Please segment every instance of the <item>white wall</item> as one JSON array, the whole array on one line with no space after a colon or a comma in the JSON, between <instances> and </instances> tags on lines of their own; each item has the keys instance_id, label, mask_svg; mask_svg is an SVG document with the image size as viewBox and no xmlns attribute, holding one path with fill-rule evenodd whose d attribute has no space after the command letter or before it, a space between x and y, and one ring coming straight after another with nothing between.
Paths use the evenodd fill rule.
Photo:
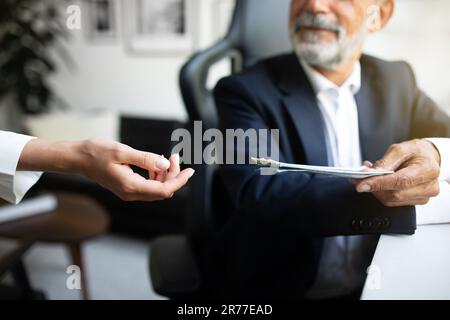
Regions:
<instances>
[{"instance_id":1,"label":"white wall","mask_svg":"<svg viewBox=\"0 0 450 320\"><path fill-rule=\"evenodd\" d=\"M410 63L414 68L419 85L425 91L444 109L450 113L450 0L397 0L395 14L385 30L376 35L372 35L367 42L365 51L380 57L393 60L401 59Z\"/></svg>"},{"instance_id":2,"label":"white wall","mask_svg":"<svg viewBox=\"0 0 450 320\"><path fill-rule=\"evenodd\" d=\"M115 40L99 42L92 42L87 36L87 19L86 6L83 1L77 0L69 3L81 5L82 11L82 30L70 31L71 35L70 41L66 46L77 64L77 69L69 70L62 66L59 72L52 80L56 91L74 108L84 110L95 108L106 108L118 111L122 114L146 117L165 118L182 120L186 119L186 115L179 92L178 83L178 73L183 63L187 60L189 53L174 55L160 55L130 53L121 34L124 30L123 12L122 5L128 0L115 0L119 35ZM217 30L214 26L214 14L215 4L213 0L193 0L194 4L197 9L196 22L196 48L204 48L215 39Z\"/></svg>"}]
</instances>

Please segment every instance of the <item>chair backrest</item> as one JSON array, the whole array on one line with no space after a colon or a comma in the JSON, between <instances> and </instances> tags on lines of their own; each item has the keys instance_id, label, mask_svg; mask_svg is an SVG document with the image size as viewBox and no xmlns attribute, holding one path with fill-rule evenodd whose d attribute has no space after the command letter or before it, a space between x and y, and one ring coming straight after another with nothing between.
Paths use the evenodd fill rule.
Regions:
<instances>
[{"instance_id":1,"label":"chair backrest","mask_svg":"<svg viewBox=\"0 0 450 320\"><path fill-rule=\"evenodd\" d=\"M232 62L232 72L237 72L265 58L286 52L293 51L289 40L288 25L290 0L236 0L236 5L230 27L226 36L210 48L193 55L183 67L180 73L180 86L183 99L191 122L196 121L202 121L203 129L216 128L218 123L216 106L211 92L206 85L208 74L211 66L223 59L230 58ZM187 232L193 241L200 243L214 232L213 196L217 186L216 174L218 169L214 166L196 165L196 174L192 181L193 191L191 205L187 220Z\"/></svg>"},{"instance_id":2,"label":"chair backrest","mask_svg":"<svg viewBox=\"0 0 450 320\"><path fill-rule=\"evenodd\" d=\"M289 38L288 24L289 18L289 7L292 0L245 0L241 1L237 0L235 14L231 26L229 36L237 36L234 42L241 52L243 56L243 65L247 67L265 58L293 50Z\"/></svg>"}]
</instances>

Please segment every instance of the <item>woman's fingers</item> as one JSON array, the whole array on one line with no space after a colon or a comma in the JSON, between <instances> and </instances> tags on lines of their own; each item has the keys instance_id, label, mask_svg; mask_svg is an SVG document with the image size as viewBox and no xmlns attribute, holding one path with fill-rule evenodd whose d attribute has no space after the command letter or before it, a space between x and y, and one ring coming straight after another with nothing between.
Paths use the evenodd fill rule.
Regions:
<instances>
[{"instance_id":1,"label":"woman's fingers","mask_svg":"<svg viewBox=\"0 0 450 320\"><path fill-rule=\"evenodd\" d=\"M125 145L121 145L117 151L118 156L116 160L122 163L131 164L150 171L165 171L169 169L170 165L170 161L163 156L159 155L149 152L139 151Z\"/></svg>"},{"instance_id":2,"label":"woman's fingers","mask_svg":"<svg viewBox=\"0 0 450 320\"><path fill-rule=\"evenodd\" d=\"M180 172L180 158L179 154L173 154L169 159L170 163L170 167L167 174L166 179L171 179L177 177Z\"/></svg>"},{"instance_id":3,"label":"woman's fingers","mask_svg":"<svg viewBox=\"0 0 450 320\"><path fill-rule=\"evenodd\" d=\"M166 180L165 182L144 180L136 181L139 186L137 194L138 200L148 201L168 199L172 197L174 193L183 187L189 180L193 175L195 171L189 168L182 171L176 177Z\"/></svg>"},{"instance_id":4,"label":"woman's fingers","mask_svg":"<svg viewBox=\"0 0 450 320\"><path fill-rule=\"evenodd\" d=\"M166 180L163 184L163 190L168 193L171 198L172 194L182 188L189 180L194 174L196 170L189 168L180 172L175 178Z\"/></svg>"},{"instance_id":5,"label":"woman's fingers","mask_svg":"<svg viewBox=\"0 0 450 320\"><path fill-rule=\"evenodd\" d=\"M156 181L163 182L165 181L168 173L166 172L168 171L161 171L156 173Z\"/></svg>"}]
</instances>

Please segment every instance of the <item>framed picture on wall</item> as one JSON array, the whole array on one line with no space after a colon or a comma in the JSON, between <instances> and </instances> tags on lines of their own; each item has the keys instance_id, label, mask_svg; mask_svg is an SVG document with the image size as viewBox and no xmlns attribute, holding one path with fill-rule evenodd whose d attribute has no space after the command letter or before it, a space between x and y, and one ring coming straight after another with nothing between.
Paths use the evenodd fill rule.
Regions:
<instances>
[{"instance_id":1,"label":"framed picture on wall","mask_svg":"<svg viewBox=\"0 0 450 320\"><path fill-rule=\"evenodd\" d=\"M115 0L87 0L86 3L87 35L90 40L100 41L104 40L108 40L115 39L117 36L116 7L115 8L116 2Z\"/></svg>"},{"instance_id":2,"label":"framed picture on wall","mask_svg":"<svg viewBox=\"0 0 450 320\"><path fill-rule=\"evenodd\" d=\"M196 0L125 0L123 4L125 35L125 39L127 46L132 52L143 53L182 54L191 52L195 46L194 24L196 11L195 4Z\"/></svg>"}]
</instances>

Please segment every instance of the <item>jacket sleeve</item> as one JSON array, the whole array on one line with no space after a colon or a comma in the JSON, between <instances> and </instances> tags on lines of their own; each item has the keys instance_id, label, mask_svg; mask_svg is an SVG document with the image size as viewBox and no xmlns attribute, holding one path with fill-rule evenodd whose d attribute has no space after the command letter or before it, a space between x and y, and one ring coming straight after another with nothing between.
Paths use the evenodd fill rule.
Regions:
<instances>
[{"instance_id":1,"label":"jacket sleeve","mask_svg":"<svg viewBox=\"0 0 450 320\"><path fill-rule=\"evenodd\" d=\"M411 115L412 119L411 124L411 132L410 134L411 138L418 138L441 137L450 138L450 118L448 114L438 107L436 103L430 98L418 87L413 71L409 65L405 63L408 72L410 83L411 81L410 87L412 88L413 96L413 107Z\"/></svg>"},{"instance_id":2,"label":"jacket sleeve","mask_svg":"<svg viewBox=\"0 0 450 320\"><path fill-rule=\"evenodd\" d=\"M288 231L293 231L302 236L325 236L390 233L413 234L416 228L414 207L386 208L370 194L358 194L347 179L327 177L298 172L278 173L274 175L262 175L258 168L248 164L249 156L259 155L258 148L254 149L247 142L245 150L239 149L235 142L233 153L245 152L247 164L226 164L221 166L221 174L234 205L236 214L249 215L255 225L262 224ZM221 80L214 91L219 113L221 131L225 132L228 129L268 129L273 129L266 122L254 92L247 89L245 83L236 77L231 77ZM280 161L286 161L281 151L279 155ZM275 146L271 142L269 150Z\"/></svg>"},{"instance_id":3,"label":"jacket sleeve","mask_svg":"<svg viewBox=\"0 0 450 320\"><path fill-rule=\"evenodd\" d=\"M436 146L440 153L441 157L441 171L440 180L450 181L450 118L448 114L438 107L436 103L423 92L417 85L413 71L409 64L405 63L411 85L410 85L413 91L413 108L411 126L411 138L426 138Z\"/></svg>"}]
</instances>

